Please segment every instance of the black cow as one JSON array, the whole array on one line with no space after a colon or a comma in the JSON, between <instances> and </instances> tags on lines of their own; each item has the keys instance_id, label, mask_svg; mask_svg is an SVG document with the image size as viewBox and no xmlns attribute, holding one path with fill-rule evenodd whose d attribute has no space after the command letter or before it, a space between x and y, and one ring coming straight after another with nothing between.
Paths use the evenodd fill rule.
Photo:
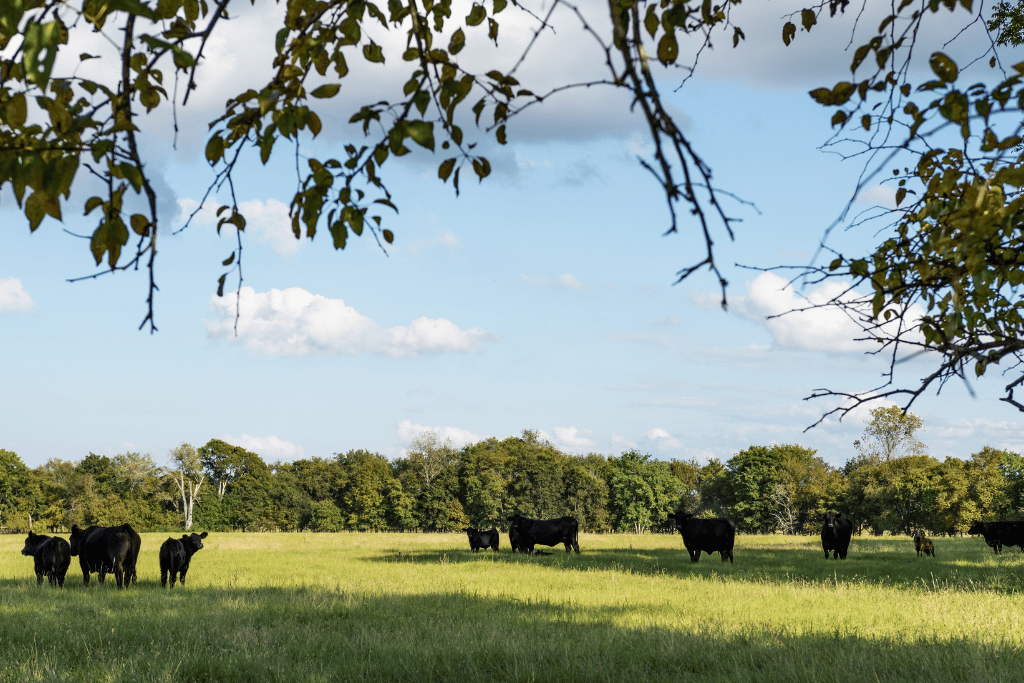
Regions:
<instances>
[{"instance_id":1,"label":"black cow","mask_svg":"<svg viewBox=\"0 0 1024 683\"><path fill-rule=\"evenodd\" d=\"M159 556L161 576L161 585L166 588L167 584L168 572L170 573L170 584L172 589L175 585L176 575L180 581L183 586L192 556L203 547L202 539L206 538L208 534L205 530L202 534L193 533L189 535L183 535L180 539L168 538L162 545L159 552Z\"/></svg>"},{"instance_id":2,"label":"black cow","mask_svg":"<svg viewBox=\"0 0 1024 683\"><path fill-rule=\"evenodd\" d=\"M995 554L1001 554L1003 546L1021 546L1021 552L1024 552L1024 522L1008 521L985 522L975 521L967 532L973 535L982 535L987 543L993 550Z\"/></svg>"},{"instance_id":3,"label":"black cow","mask_svg":"<svg viewBox=\"0 0 1024 683\"><path fill-rule=\"evenodd\" d=\"M30 531L21 554L28 556L34 556L34 564L38 587L43 584L44 576L48 578L50 586L63 587L66 574L70 564L71 552L69 543L63 538L35 534Z\"/></svg>"},{"instance_id":4,"label":"black cow","mask_svg":"<svg viewBox=\"0 0 1024 683\"><path fill-rule=\"evenodd\" d=\"M106 573L111 571L115 575L117 587L121 588L134 582L136 573L135 567L142 540L129 524L114 527L91 526L83 530L76 525L72 527L70 539L70 555L78 555L85 585L89 585L89 573L98 572L100 585L104 583Z\"/></svg>"},{"instance_id":5,"label":"black cow","mask_svg":"<svg viewBox=\"0 0 1024 683\"><path fill-rule=\"evenodd\" d=\"M698 562L702 551L708 553L719 552L723 563L728 559L734 565L733 551L735 538L735 525L731 520L723 518L705 519L699 519L688 513L677 512L668 516L682 536L686 548L693 563Z\"/></svg>"},{"instance_id":6,"label":"black cow","mask_svg":"<svg viewBox=\"0 0 1024 683\"><path fill-rule=\"evenodd\" d=\"M480 530L471 527L462 530L467 533L472 552L477 552L481 549L492 548L496 553L499 549L500 532L494 528L487 530Z\"/></svg>"},{"instance_id":7,"label":"black cow","mask_svg":"<svg viewBox=\"0 0 1024 683\"><path fill-rule=\"evenodd\" d=\"M830 512L826 514L821 533L821 540L825 558L829 559L831 550L833 559L846 559L852 535L852 524L849 520L834 513Z\"/></svg>"},{"instance_id":8,"label":"black cow","mask_svg":"<svg viewBox=\"0 0 1024 683\"><path fill-rule=\"evenodd\" d=\"M526 518L517 514L507 519L510 523L509 534L513 552L517 551L533 555L535 545L553 546L563 542L567 554L573 549L579 554L578 535L578 522L575 517L569 516L548 520L538 520Z\"/></svg>"}]
</instances>

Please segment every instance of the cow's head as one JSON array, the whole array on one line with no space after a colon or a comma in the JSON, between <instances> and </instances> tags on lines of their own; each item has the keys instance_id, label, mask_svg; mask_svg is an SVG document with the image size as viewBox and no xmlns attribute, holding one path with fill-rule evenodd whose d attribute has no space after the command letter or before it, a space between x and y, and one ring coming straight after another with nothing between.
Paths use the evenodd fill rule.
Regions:
<instances>
[{"instance_id":1,"label":"cow's head","mask_svg":"<svg viewBox=\"0 0 1024 683\"><path fill-rule=\"evenodd\" d=\"M836 524L836 516L834 512L829 512L825 514L824 524L824 528L834 531Z\"/></svg>"},{"instance_id":2,"label":"cow's head","mask_svg":"<svg viewBox=\"0 0 1024 683\"><path fill-rule=\"evenodd\" d=\"M672 522L675 528L680 531L684 528L686 521L694 517L693 513L684 512L680 510L673 514L667 515L668 520Z\"/></svg>"},{"instance_id":3,"label":"cow's head","mask_svg":"<svg viewBox=\"0 0 1024 683\"><path fill-rule=\"evenodd\" d=\"M44 541L49 539L49 537L44 535L37 535L30 531L27 536L25 545L21 553L26 556L32 556L40 544Z\"/></svg>"},{"instance_id":4,"label":"cow's head","mask_svg":"<svg viewBox=\"0 0 1024 683\"><path fill-rule=\"evenodd\" d=\"M79 555L80 545L84 538L84 531L80 529L77 525L73 525L71 529L69 540L70 548L70 554L73 556Z\"/></svg>"},{"instance_id":5,"label":"cow's head","mask_svg":"<svg viewBox=\"0 0 1024 683\"><path fill-rule=\"evenodd\" d=\"M982 522L978 521L974 521L968 531L969 534L974 535L983 534L984 529Z\"/></svg>"},{"instance_id":6,"label":"cow's head","mask_svg":"<svg viewBox=\"0 0 1024 683\"><path fill-rule=\"evenodd\" d=\"M202 540L207 537L208 533L204 531L200 534L193 533L189 535L182 535L181 542L191 555L204 547Z\"/></svg>"}]
</instances>

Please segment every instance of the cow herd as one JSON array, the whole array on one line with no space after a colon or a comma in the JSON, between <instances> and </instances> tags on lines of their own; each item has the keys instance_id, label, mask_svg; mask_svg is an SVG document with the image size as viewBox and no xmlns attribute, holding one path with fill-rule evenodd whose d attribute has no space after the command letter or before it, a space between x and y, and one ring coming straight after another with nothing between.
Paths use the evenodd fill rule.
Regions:
<instances>
[{"instance_id":1,"label":"cow herd","mask_svg":"<svg viewBox=\"0 0 1024 683\"><path fill-rule=\"evenodd\" d=\"M38 586L47 578L49 585L63 587L72 556L78 556L85 586L89 584L91 572L98 574L99 583L103 584L107 573L114 573L118 589L137 583L136 567L141 545L141 536L128 524L114 527L92 526L83 529L72 526L69 540L29 532L21 554L34 557L34 567ZM735 524L726 518L704 519L682 511L667 516L680 534L692 562L698 562L701 554L719 552L722 562L734 563ZM571 516L545 520L531 519L517 514L508 518L510 550L530 555L544 553L534 549L539 545L551 547L563 543L566 553L579 552L577 519ZM208 533L182 535L180 539L168 537L159 550L161 585L166 589L169 575L171 589L177 582L184 586L192 555L204 547L202 541ZM1007 521L979 522L971 525L968 534L982 536L997 555L1004 546L1018 546L1024 554L1024 522ZM826 558L846 559L854 527L849 520L831 512L825 515L821 532L821 543ZM473 553L485 548L499 551L500 533L496 528L482 530L470 527L465 529ZM912 535L917 556L935 556L934 544L920 529Z\"/></svg>"},{"instance_id":2,"label":"cow herd","mask_svg":"<svg viewBox=\"0 0 1024 683\"><path fill-rule=\"evenodd\" d=\"M705 519L681 511L667 516L682 536L685 547L693 563L698 562L702 552L709 554L719 552L722 562L734 563L735 524L731 520L723 518ZM536 545L553 546L563 542L567 554L573 549L579 554L577 520L570 516L549 520L535 520L515 515L507 519L510 524L508 534L512 551L534 555ZM853 532L851 521L830 511L825 515L820 536L825 558L846 559ZM968 533L972 535L982 535L996 554L1001 553L1003 546L1018 546L1024 554L1024 522L974 522ZM471 527L462 530L467 534L472 552L490 548L497 552L499 548L500 532L495 528L481 530ZM917 556L935 556L934 542L926 537L923 530L916 530L912 536Z\"/></svg>"},{"instance_id":3,"label":"cow herd","mask_svg":"<svg viewBox=\"0 0 1024 683\"><path fill-rule=\"evenodd\" d=\"M29 532L22 554L33 557L38 586L47 578L50 585L63 587L72 556L78 556L85 586L89 584L91 574L96 572L100 584L104 584L106 573L114 573L118 589L137 583L136 565L141 547L141 536L128 524L114 527L92 526L82 529L76 525L72 526L69 540ZM183 586L190 561L195 552L204 547L201 540L207 537L207 532L200 534L183 535L180 539L168 538L160 548L161 585L166 587L169 572L172 589L177 579Z\"/></svg>"}]
</instances>

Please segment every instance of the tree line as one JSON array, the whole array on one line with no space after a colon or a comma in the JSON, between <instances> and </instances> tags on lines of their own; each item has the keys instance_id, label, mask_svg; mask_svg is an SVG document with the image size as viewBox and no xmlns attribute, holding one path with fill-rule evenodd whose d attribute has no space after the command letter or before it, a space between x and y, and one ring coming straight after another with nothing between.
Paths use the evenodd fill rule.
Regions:
<instances>
[{"instance_id":1,"label":"tree line","mask_svg":"<svg viewBox=\"0 0 1024 683\"><path fill-rule=\"evenodd\" d=\"M159 467L150 455L131 452L109 457L91 453L76 463L55 459L31 470L12 451L0 450L0 525L11 531L129 523L140 530L187 529L261 531L451 531L469 526L505 528L505 519L515 513L536 519L574 515L585 532L671 530L666 516L680 508L705 517L729 517L743 533L816 533L826 511L839 511L852 520L858 533L908 533L919 528L935 533L964 533L976 519L1021 519L1024 508L1024 461L1020 454L987 447L965 459L938 460L919 451L924 447L914 436L921 419L895 408L877 408L863 439L856 441L858 454L839 468L828 464L812 450L795 444L751 446L725 461L661 460L632 449L617 456L564 454L533 430L501 440L491 438L459 448L429 431L414 439L405 455L393 460L365 449L268 465L259 455L215 438L198 449L184 443L170 452L171 467Z\"/></svg>"}]
</instances>

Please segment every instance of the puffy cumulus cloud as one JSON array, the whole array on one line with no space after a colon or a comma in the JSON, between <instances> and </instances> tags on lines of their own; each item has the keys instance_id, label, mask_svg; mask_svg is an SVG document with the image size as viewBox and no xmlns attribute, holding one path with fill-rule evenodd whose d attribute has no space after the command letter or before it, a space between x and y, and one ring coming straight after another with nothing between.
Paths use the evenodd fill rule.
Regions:
<instances>
[{"instance_id":1,"label":"puffy cumulus cloud","mask_svg":"<svg viewBox=\"0 0 1024 683\"><path fill-rule=\"evenodd\" d=\"M16 278L7 278L5 279L0 279L0 313L19 311L28 311L34 308L34 303L29 295L24 289L20 280Z\"/></svg>"},{"instance_id":2,"label":"puffy cumulus cloud","mask_svg":"<svg viewBox=\"0 0 1024 683\"><path fill-rule=\"evenodd\" d=\"M234 331L238 292L220 297L211 296L210 305L214 312L214 319L206 321L208 335L212 338L243 341L253 351L274 355L291 356L314 355L358 355L364 353L375 353L391 357L409 357L447 352L470 353L480 351L486 342L497 340L497 336L478 328L463 330L447 319L419 318L408 325L383 329L374 321L338 299L332 299L297 288L257 293L250 287L242 287L240 295L237 338Z\"/></svg>"},{"instance_id":3,"label":"puffy cumulus cloud","mask_svg":"<svg viewBox=\"0 0 1024 683\"><path fill-rule=\"evenodd\" d=\"M565 288L577 291L585 291L586 287L576 276L566 273L560 275L553 279L528 276L524 274L520 274L520 278L529 284L540 286Z\"/></svg>"},{"instance_id":4,"label":"puffy cumulus cloud","mask_svg":"<svg viewBox=\"0 0 1024 683\"><path fill-rule=\"evenodd\" d=\"M623 435L612 433L610 437L611 442L615 447L625 449L635 449L639 447L638 443L629 440Z\"/></svg>"},{"instance_id":5,"label":"puffy cumulus cloud","mask_svg":"<svg viewBox=\"0 0 1024 683\"><path fill-rule=\"evenodd\" d=\"M646 440L659 450L676 450L682 447L682 443L668 432L661 428L652 428L646 433Z\"/></svg>"},{"instance_id":6,"label":"puffy cumulus cloud","mask_svg":"<svg viewBox=\"0 0 1024 683\"><path fill-rule=\"evenodd\" d=\"M224 434L219 438L225 442L240 447L257 454L265 461L269 462L277 460L289 461L304 458L304 449L300 446L281 439L276 436L259 437L246 434L237 437L229 434Z\"/></svg>"},{"instance_id":7,"label":"puffy cumulus cloud","mask_svg":"<svg viewBox=\"0 0 1024 683\"><path fill-rule=\"evenodd\" d=\"M590 451L594 449L596 445L596 441L592 438L593 432L588 429L579 429L575 427L555 427L553 430L553 437L543 430L540 430L540 434L543 439L553 442L556 446L562 450L579 452L584 451Z\"/></svg>"},{"instance_id":8,"label":"puffy cumulus cloud","mask_svg":"<svg viewBox=\"0 0 1024 683\"><path fill-rule=\"evenodd\" d=\"M432 427L412 422L411 420L402 420L397 426L398 435L401 442L407 444L411 441L425 432L434 432L440 437L442 441L450 439L453 445L459 448L480 441L484 438L467 430L452 426Z\"/></svg>"},{"instance_id":9,"label":"puffy cumulus cloud","mask_svg":"<svg viewBox=\"0 0 1024 683\"><path fill-rule=\"evenodd\" d=\"M246 219L246 231L255 236L258 241L270 244L276 253L283 256L295 253L303 243L293 234L287 205L275 199L268 199L265 203L259 200L244 201L239 204L239 209ZM190 218L195 224L214 227L218 221L217 211L220 207L208 202L201 206L196 200L189 198L177 199L178 214L176 222L182 224Z\"/></svg>"},{"instance_id":10,"label":"puffy cumulus cloud","mask_svg":"<svg viewBox=\"0 0 1024 683\"><path fill-rule=\"evenodd\" d=\"M848 313L834 307L824 306L831 301L849 302L861 297L858 293L848 291L848 286L838 282L827 282L803 294L798 293L787 280L772 273L766 272L746 284L746 295L730 298L730 312L746 319L764 326L778 348L846 353L861 352L878 348L875 343L861 339L866 335ZM708 293L691 293L691 301L706 311L718 306L717 295ZM914 319L919 318L924 312L915 305L908 314ZM891 322L893 332L898 321ZM888 331L888 326L883 326L883 332ZM865 315L871 312L865 307Z\"/></svg>"}]
</instances>

